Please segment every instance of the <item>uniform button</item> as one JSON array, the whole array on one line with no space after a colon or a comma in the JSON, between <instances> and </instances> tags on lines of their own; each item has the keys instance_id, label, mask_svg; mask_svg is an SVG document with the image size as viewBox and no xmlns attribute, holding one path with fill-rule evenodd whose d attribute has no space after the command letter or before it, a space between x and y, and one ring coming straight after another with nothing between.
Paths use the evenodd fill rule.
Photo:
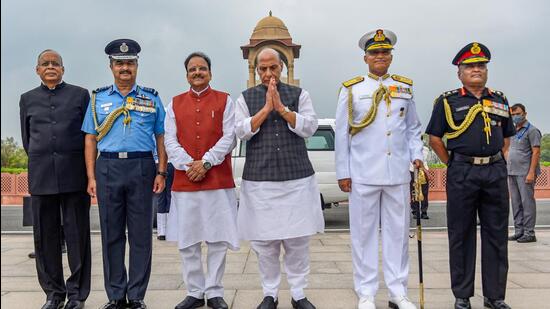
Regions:
<instances>
[{"instance_id":1,"label":"uniform button","mask_svg":"<svg viewBox=\"0 0 550 309\"><path fill-rule=\"evenodd\" d=\"M280 135L277 133L274 135L278 137Z\"/></svg>"},{"instance_id":2,"label":"uniform button","mask_svg":"<svg viewBox=\"0 0 550 309\"><path fill-rule=\"evenodd\" d=\"M274 122L277 122L279 120L275 119Z\"/></svg>"},{"instance_id":3,"label":"uniform button","mask_svg":"<svg viewBox=\"0 0 550 309\"><path fill-rule=\"evenodd\" d=\"M52 124L56 125L54 124L58 123L56 121L52 121Z\"/></svg>"},{"instance_id":4,"label":"uniform button","mask_svg":"<svg viewBox=\"0 0 550 309\"><path fill-rule=\"evenodd\" d=\"M196 124L197 126L201 123L197 121Z\"/></svg>"},{"instance_id":5,"label":"uniform button","mask_svg":"<svg viewBox=\"0 0 550 309\"><path fill-rule=\"evenodd\" d=\"M200 102L200 99L197 99L197 102Z\"/></svg>"},{"instance_id":6,"label":"uniform button","mask_svg":"<svg viewBox=\"0 0 550 309\"><path fill-rule=\"evenodd\" d=\"M199 112L201 110L197 109L196 108L196 112Z\"/></svg>"},{"instance_id":7,"label":"uniform button","mask_svg":"<svg viewBox=\"0 0 550 309\"><path fill-rule=\"evenodd\" d=\"M387 134L387 136L390 136L391 135L391 131L388 131Z\"/></svg>"},{"instance_id":8,"label":"uniform button","mask_svg":"<svg viewBox=\"0 0 550 309\"><path fill-rule=\"evenodd\" d=\"M277 151L280 151L280 148L277 148Z\"/></svg>"},{"instance_id":9,"label":"uniform button","mask_svg":"<svg viewBox=\"0 0 550 309\"><path fill-rule=\"evenodd\" d=\"M391 152L387 152L387 155L390 156L391 154Z\"/></svg>"},{"instance_id":10,"label":"uniform button","mask_svg":"<svg viewBox=\"0 0 550 309\"><path fill-rule=\"evenodd\" d=\"M386 113L386 117L390 117L390 116L389 112L387 115Z\"/></svg>"},{"instance_id":11,"label":"uniform button","mask_svg":"<svg viewBox=\"0 0 550 309\"><path fill-rule=\"evenodd\" d=\"M197 134L196 139L200 139L200 135L199 137Z\"/></svg>"},{"instance_id":12,"label":"uniform button","mask_svg":"<svg viewBox=\"0 0 550 309\"><path fill-rule=\"evenodd\" d=\"M53 105L51 105L51 109L54 110L55 108L55 106Z\"/></svg>"},{"instance_id":13,"label":"uniform button","mask_svg":"<svg viewBox=\"0 0 550 309\"><path fill-rule=\"evenodd\" d=\"M53 152L54 157L56 154L57 156L57 152Z\"/></svg>"}]
</instances>

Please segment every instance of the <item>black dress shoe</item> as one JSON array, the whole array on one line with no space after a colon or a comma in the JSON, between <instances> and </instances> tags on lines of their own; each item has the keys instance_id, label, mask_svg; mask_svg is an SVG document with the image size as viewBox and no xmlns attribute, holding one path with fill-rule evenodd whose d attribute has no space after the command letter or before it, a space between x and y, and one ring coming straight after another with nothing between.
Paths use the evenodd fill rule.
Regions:
<instances>
[{"instance_id":1,"label":"black dress shoe","mask_svg":"<svg viewBox=\"0 0 550 309\"><path fill-rule=\"evenodd\" d=\"M277 309L278 304L278 300L276 300L271 296L265 296L263 300L257 307L256 309Z\"/></svg>"},{"instance_id":2,"label":"black dress shoe","mask_svg":"<svg viewBox=\"0 0 550 309\"><path fill-rule=\"evenodd\" d=\"M421 219L425 219L425 220L429 219L429 217L426 212L422 212L421 217Z\"/></svg>"},{"instance_id":3,"label":"black dress shoe","mask_svg":"<svg viewBox=\"0 0 550 309\"><path fill-rule=\"evenodd\" d=\"M112 300L105 304L100 308L103 309L125 309L127 305L127 303L125 299L121 299L123 300Z\"/></svg>"},{"instance_id":4,"label":"black dress shoe","mask_svg":"<svg viewBox=\"0 0 550 309\"><path fill-rule=\"evenodd\" d=\"M228 309L228 305L227 304L222 297L212 297L214 298L207 299L207 305L209 308L218 309Z\"/></svg>"},{"instance_id":5,"label":"black dress shoe","mask_svg":"<svg viewBox=\"0 0 550 309\"><path fill-rule=\"evenodd\" d=\"M414 220L417 220L418 218L418 213L415 211L413 211L412 214Z\"/></svg>"},{"instance_id":6,"label":"black dress shoe","mask_svg":"<svg viewBox=\"0 0 550 309\"><path fill-rule=\"evenodd\" d=\"M191 296L187 296L183 301L176 305L175 309L190 309L202 307L206 304L205 303L204 299L199 299Z\"/></svg>"},{"instance_id":7,"label":"black dress shoe","mask_svg":"<svg viewBox=\"0 0 550 309\"><path fill-rule=\"evenodd\" d=\"M43 309L62 309L64 305L64 300L56 299L50 299L52 300L47 300L47 302L40 308Z\"/></svg>"},{"instance_id":8,"label":"black dress shoe","mask_svg":"<svg viewBox=\"0 0 550 309\"><path fill-rule=\"evenodd\" d=\"M83 309L84 307L85 302L84 301L74 300L69 300L65 305L64 309Z\"/></svg>"},{"instance_id":9,"label":"black dress shoe","mask_svg":"<svg viewBox=\"0 0 550 309\"><path fill-rule=\"evenodd\" d=\"M36 255L34 251L32 253L31 251L28 255L28 257L32 259L36 258Z\"/></svg>"},{"instance_id":10,"label":"black dress shoe","mask_svg":"<svg viewBox=\"0 0 550 309\"><path fill-rule=\"evenodd\" d=\"M165 235L159 235L158 237L157 235L157 240L163 241L167 240L166 239Z\"/></svg>"},{"instance_id":11,"label":"black dress shoe","mask_svg":"<svg viewBox=\"0 0 550 309\"><path fill-rule=\"evenodd\" d=\"M471 306L469 298L456 298L454 308L457 309L471 309Z\"/></svg>"},{"instance_id":12,"label":"black dress shoe","mask_svg":"<svg viewBox=\"0 0 550 309\"><path fill-rule=\"evenodd\" d=\"M316 309L316 307L306 298L304 298L297 301L296 301L293 299L291 299L291 304L294 309Z\"/></svg>"},{"instance_id":13,"label":"black dress shoe","mask_svg":"<svg viewBox=\"0 0 550 309\"><path fill-rule=\"evenodd\" d=\"M147 307L144 301L142 300L130 300L128 303L128 304L127 308L132 309L147 309Z\"/></svg>"},{"instance_id":14,"label":"black dress shoe","mask_svg":"<svg viewBox=\"0 0 550 309\"><path fill-rule=\"evenodd\" d=\"M484 297L484 306L488 308L495 309L511 309L511 307L507 305L504 301L505 300L493 300L486 297Z\"/></svg>"},{"instance_id":15,"label":"black dress shoe","mask_svg":"<svg viewBox=\"0 0 550 309\"><path fill-rule=\"evenodd\" d=\"M535 236L533 235L524 235L517 239L518 244L519 243L525 243L536 242L537 240Z\"/></svg>"},{"instance_id":16,"label":"black dress shoe","mask_svg":"<svg viewBox=\"0 0 550 309\"><path fill-rule=\"evenodd\" d=\"M518 234L514 234L514 235L508 237L508 240L511 241L515 241L522 237L523 235Z\"/></svg>"}]
</instances>

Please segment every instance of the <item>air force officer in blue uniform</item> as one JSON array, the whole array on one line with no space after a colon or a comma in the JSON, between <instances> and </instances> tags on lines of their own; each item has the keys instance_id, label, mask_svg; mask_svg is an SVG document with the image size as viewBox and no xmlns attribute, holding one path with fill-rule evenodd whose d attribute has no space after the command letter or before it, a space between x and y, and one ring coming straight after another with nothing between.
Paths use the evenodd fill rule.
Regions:
<instances>
[{"instance_id":1,"label":"air force officer in blue uniform","mask_svg":"<svg viewBox=\"0 0 550 309\"><path fill-rule=\"evenodd\" d=\"M165 111L157 92L153 89L139 86L136 82L138 63L138 54L141 49L137 42L127 39L119 39L108 44L104 51L109 55L111 68L114 78L114 84L94 91L81 129L86 133L85 142L85 153L88 182L87 192L93 197L97 195L99 207L102 239L104 278L105 289L109 300L103 309L133 308L147 308L143 301L150 276L152 247L152 194L162 192L164 188L167 162L164 146L164 123ZM128 231L130 257L129 270L127 275L125 263L126 227ZM153 156L155 144L151 136L155 136L159 162L157 170Z\"/></svg>"}]
</instances>

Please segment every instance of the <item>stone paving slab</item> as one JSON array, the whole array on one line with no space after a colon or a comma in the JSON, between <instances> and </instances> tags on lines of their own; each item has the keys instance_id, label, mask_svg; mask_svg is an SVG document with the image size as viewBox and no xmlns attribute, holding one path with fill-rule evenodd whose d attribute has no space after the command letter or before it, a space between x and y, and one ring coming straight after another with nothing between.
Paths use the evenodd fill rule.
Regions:
<instances>
[{"instance_id":1,"label":"stone paving slab","mask_svg":"<svg viewBox=\"0 0 550 309\"><path fill-rule=\"evenodd\" d=\"M311 256L309 283L306 295L320 309L355 309L357 301L353 288L350 240L348 232L319 234L313 238L310 248ZM537 234L538 242L527 244L509 243L509 259L510 265L507 288L507 302L514 308L550 308L550 230L539 230ZM18 309L39 308L45 300L45 296L37 282L35 261L26 256L33 248L32 234L20 235L1 235L1 307ZM147 295L145 300L151 309L172 308L185 297L185 286L182 279L180 256L175 244L154 239L152 272ZM251 251L249 243L243 242L239 251L230 251L227 257L226 272L224 278L225 298L232 309L254 309L262 298L256 255ZM448 260L447 233L439 231L425 231L423 235L424 273L426 308L452 308L454 300L451 290ZM94 234L92 238L92 291L86 303L86 308L99 308L106 300L103 283L100 235ZM416 239L411 237L409 249L410 259L409 296L413 302L418 303L418 268ZM480 244L479 240L476 273L476 290L472 302L473 308L483 308L481 287ZM384 285L380 254L379 272L380 288L376 300L377 308L387 308L388 293ZM283 267L279 309L291 309L289 289ZM67 277L69 271L64 254L64 270Z\"/></svg>"}]
</instances>

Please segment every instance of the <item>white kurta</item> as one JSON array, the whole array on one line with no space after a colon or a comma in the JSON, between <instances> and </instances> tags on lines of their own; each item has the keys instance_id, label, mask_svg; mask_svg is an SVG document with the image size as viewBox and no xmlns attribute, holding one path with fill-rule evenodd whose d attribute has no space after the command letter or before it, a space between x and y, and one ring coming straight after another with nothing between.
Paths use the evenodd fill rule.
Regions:
<instances>
[{"instance_id":1,"label":"white kurta","mask_svg":"<svg viewBox=\"0 0 550 309\"><path fill-rule=\"evenodd\" d=\"M409 164L416 159L422 160L421 124L418 118L412 93L403 93L401 98L392 97L390 109L386 108L385 100L380 102L375 120L368 126L352 137L348 132L348 88L342 88L339 96L336 114L335 149L337 179L351 178L353 182L371 185L395 185L409 183L410 179ZM410 88L409 85L395 81L390 77L378 80L365 76L365 80L352 86L353 102L353 123L359 123L365 116L372 104L372 95L381 83L386 86L395 85L405 88Z\"/></svg>"},{"instance_id":2,"label":"white kurta","mask_svg":"<svg viewBox=\"0 0 550 309\"><path fill-rule=\"evenodd\" d=\"M320 194L316 180L314 175L302 179L283 181L252 181L242 180L238 215L239 233L241 239L250 240L268 240L285 239L311 235L324 231L324 221L321 207ZM301 137L306 138L314 134L318 126L317 119L310 96L307 91L302 90L299 99L295 129L288 125L289 130ZM236 100L236 135L243 140L248 140L258 133L261 127L253 133L251 129L251 116L243 95Z\"/></svg>"},{"instance_id":3,"label":"white kurta","mask_svg":"<svg viewBox=\"0 0 550 309\"><path fill-rule=\"evenodd\" d=\"M228 247L234 250L238 250L239 244L236 221L237 215L237 205L235 189L219 189L190 192L180 192L172 191L172 200L168 217L166 237L170 241L177 241L180 249L188 247L202 241L215 242L223 241L228 243ZM204 154L203 159L208 161L214 166L222 163L226 155L232 151L236 144L234 129L235 121L235 105L228 95L223 118L223 136L209 151ZM179 170L187 170L186 164L191 163L193 159L178 142L176 120L171 101L166 110L165 127L165 147L170 162Z\"/></svg>"}]
</instances>

